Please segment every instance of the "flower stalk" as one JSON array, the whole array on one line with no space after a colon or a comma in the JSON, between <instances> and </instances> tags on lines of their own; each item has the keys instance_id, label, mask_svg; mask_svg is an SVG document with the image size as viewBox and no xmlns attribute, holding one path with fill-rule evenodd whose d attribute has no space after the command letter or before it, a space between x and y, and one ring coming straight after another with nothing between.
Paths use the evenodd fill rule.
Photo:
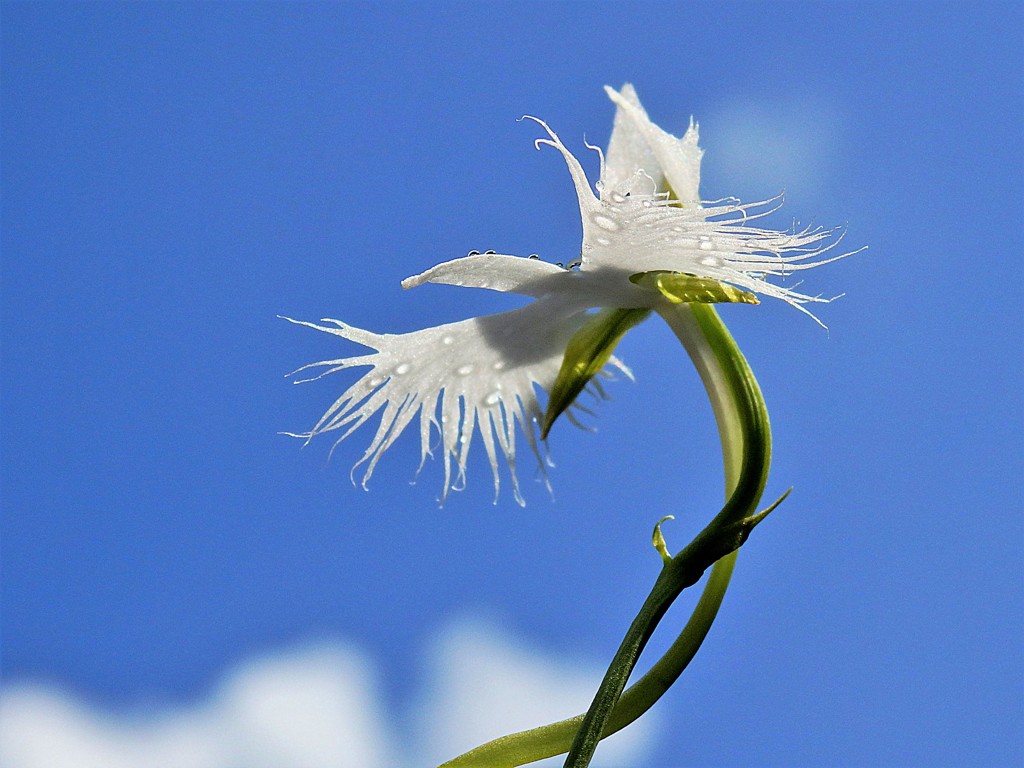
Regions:
<instances>
[{"instance_id":1,"label":"flower stalk","mask_svg":"<svg viewBox=\"0 0 1024 768\"><path fill-rule=\"evenodd\" d=\"M720 431L728 487L735 480L724 507L693 541L666 563L620 646L575 737L565 763L565 768L587 768L614 708L641 653L663 615L682 591L696 583L715 562L728 555L730 572L735 561L735 553L770 509L761 515L755 512L766 484L770 463L771 441L767 411L756 378L714 308L700 304L678 304L658 310L685 347L705 384Z\"/></svg>"},{"instance_id":2,"label":"flower stalk","mask_svg":"<svg viewBox=\"0 0 1024 768\"><path fill-rule=\"evenodd\" d=\"M570 751L565 766L588 766L599 740L629 725L647 711L676 680L695 655L711 627L726 592L737 557L737 551L752 530L778 503L759 515L755 513L767 479L771 449L769 418L760 389L742 353L712 306L703 304L672 304L658 309L691 357L707 391L718 426L723 454L727 499L724 508L690 544L666 562L650 594L627 633L587 714L494 740L443 764L442 768L511 768ZM664 613L682 590L696 583L709 567L710 573L701 596L682 632L662 657L629 689L622 691L638 658Z\"/></svg>"}]
</instances>

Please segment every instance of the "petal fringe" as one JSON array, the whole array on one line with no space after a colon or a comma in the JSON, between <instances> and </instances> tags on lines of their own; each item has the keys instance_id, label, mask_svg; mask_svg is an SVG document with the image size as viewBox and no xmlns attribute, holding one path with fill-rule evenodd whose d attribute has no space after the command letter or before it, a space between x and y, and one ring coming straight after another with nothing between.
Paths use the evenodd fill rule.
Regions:
<instances>
[{"instance_id":1,"label":"petal fringe","mask_svg":"<svg viewBox=\"0 0 1024 768\"><path fill-rule=\"evenodd\" d=\"M360 484L365 488L382 456L417 416L421 450L420 468L433 453L431 442L439 435L444 474L442 504L450 491L464 488L469 450L474 434L479 432L493 477L496 500L500 486L499 453L507 463L515 500L523 504L516 471L516 431L521 429L543 475L546 458L536 428L543 414L536 388L547 392L555 380L567 344L586 316L553 297L513 311L461 321L404 334L376 334L333 320L323 320L327 325L284 319L369 346L375 353L305 365L299 371L322 368L321 374L301 380L308 381L354 366L369 366L370 370L344 392L308 432L294 435L308 440L323 433L344 430L334 446L380 412L380 419L369 445L353 469L363 467Z\"/></svg>"}]
</instances>

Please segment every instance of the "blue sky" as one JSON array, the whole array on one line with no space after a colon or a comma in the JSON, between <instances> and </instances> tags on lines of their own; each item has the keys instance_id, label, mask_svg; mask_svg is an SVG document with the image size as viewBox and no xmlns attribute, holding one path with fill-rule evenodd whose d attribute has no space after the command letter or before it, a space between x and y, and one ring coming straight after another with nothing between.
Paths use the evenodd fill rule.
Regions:
<instances>
[{"instance_id":1,"label":"blue sky","mask_svg":"<svg viewBox=\"0 0 1024 768\"><path fill-rule=\"evenodd\" d=\"M328 440L301 447L277 431L307 429L341 390L340 378L293 388L282 375L302 364L358 349L275 317L337 317L373 331L402 332L515 306L510 297L432 285L403 293L399 280L475 247L566 261L579 251L579 214L565 167L554 152L533 152L536 126L514 121L524 113L544 117L574 151L607 142L613 110L600 87L633 82L655 122L680 134L692 114L701 124L704 198L764 199L785 190L786 204L773 223L846 224L848 245L870 250L808 274L805 289L843 298L819 310L828 332L779 302L721 310L760 379L774 423L775 458L767 495L796 491L745 547L721 616L695 663L661 704L631 760L638 765L1015 765L1024 756L1022 410L1019 210L1024 194L1021 5L896 3L432 4L2 4L2 675L8 703L38 685L105 717L194 709L211 698L234 668L299 647L344 647L364 661L389 739L410 755L424 700L446 701L429 670L437 648L502 648L566 670L601 671L657 573L649 528L664 513L678 516L664 533L677 549L720 502L721 474L713 422L694 373L667 330L650 320L619 347L638 381L614 383L590 434L562 426L552 434L554 500L527 481L527 508L493 497L483 456L472 457L469 487L439 510L440 467L429 464L411 486L419 449L412 434L390 450L365 494L347 476L370 436L353 436L327 463ZM657 651L686 616L670 612Z\"/></svg>"}]
</instances>

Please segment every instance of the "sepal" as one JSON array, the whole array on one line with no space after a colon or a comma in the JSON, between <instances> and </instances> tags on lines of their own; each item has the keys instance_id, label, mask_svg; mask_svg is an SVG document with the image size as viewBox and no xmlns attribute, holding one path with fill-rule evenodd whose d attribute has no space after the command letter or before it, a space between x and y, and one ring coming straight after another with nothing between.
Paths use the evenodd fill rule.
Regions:
<instances>
[{"instance_id":1,"label":"sepal","mask_svg":"<svg viewBox=\"0 0 1024 768\"><path fill-rule=\"evenodd\" d=\"M614 349L626 332L646 318L651 310L644 308L629 308L625 309L604 309L590 316L570 340L554 384L550 391L547 407L541 425L541 438L546 439L553 423L575 400L594 376L600 372L609 361Z\"/></svg>"}]
</instances>

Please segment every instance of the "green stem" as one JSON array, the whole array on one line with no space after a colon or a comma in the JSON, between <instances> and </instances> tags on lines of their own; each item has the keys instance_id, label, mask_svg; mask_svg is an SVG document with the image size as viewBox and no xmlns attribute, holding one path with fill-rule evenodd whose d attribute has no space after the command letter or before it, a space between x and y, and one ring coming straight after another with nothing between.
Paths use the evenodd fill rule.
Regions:
<instances>
[{"instance_id":1,"label":"green stem","mask_svg":"<svg viewBox=\"0 0 1024 768\"><path fill-rule=\"evenodd\" d=\"M753 515L766 479L770 454L770 432L767 414L756 380L714 308L704 305L682 305L663 308L661 313L689 353L708 392L719 429L723 453L728 503L716 520L728 511L730 523L739 523ZM701 646L721 605L736 559L735 547L715 562L702 594L687 624L665 654L635 683L618 697L600 733L603 738L629 725L649 709L678 678ZM496 739L443 764L442 768L512 768L568 751L586 716L579 716ZM673 563L689 551L689 547L674 558Z\"/></svg>"},{"instance_id":2,"label":"green stem","mask_svg":"<svg viewBox=\"0 0 1024 768\"><path fill-rule=\"evenodd\" d=\"M712 568L701 596L684 628L665 654L636 682L623 692L605 727L604 738L631 724L653 706L678 678L696 654L709 631L725 596L736 558L734 552L719 560ZM497 738L443 764L440 768L513 768L567 752L585 717L581 714L557 722Z\"/></svg>"},{"instance_id":3,"label":"green stem","mask_svg":"<svg viewBox=\"0 0 1024 768\"><path fill-rule=\"evenodd\" d=\"M637 661L660 620L679 594L699 580L708 567L740 547L755 524L754 513L766 483L770 460L770 429L763 397L751 370L713 307L699 304L679 304L659 310L688 352L702 378L709 395L722 438L724 462L727 468L739 466L733 490L721 512L679 553L664 567L617 651L575 737L565 762L565 768L587 768Z\"/></svg>"}]
</instances>

